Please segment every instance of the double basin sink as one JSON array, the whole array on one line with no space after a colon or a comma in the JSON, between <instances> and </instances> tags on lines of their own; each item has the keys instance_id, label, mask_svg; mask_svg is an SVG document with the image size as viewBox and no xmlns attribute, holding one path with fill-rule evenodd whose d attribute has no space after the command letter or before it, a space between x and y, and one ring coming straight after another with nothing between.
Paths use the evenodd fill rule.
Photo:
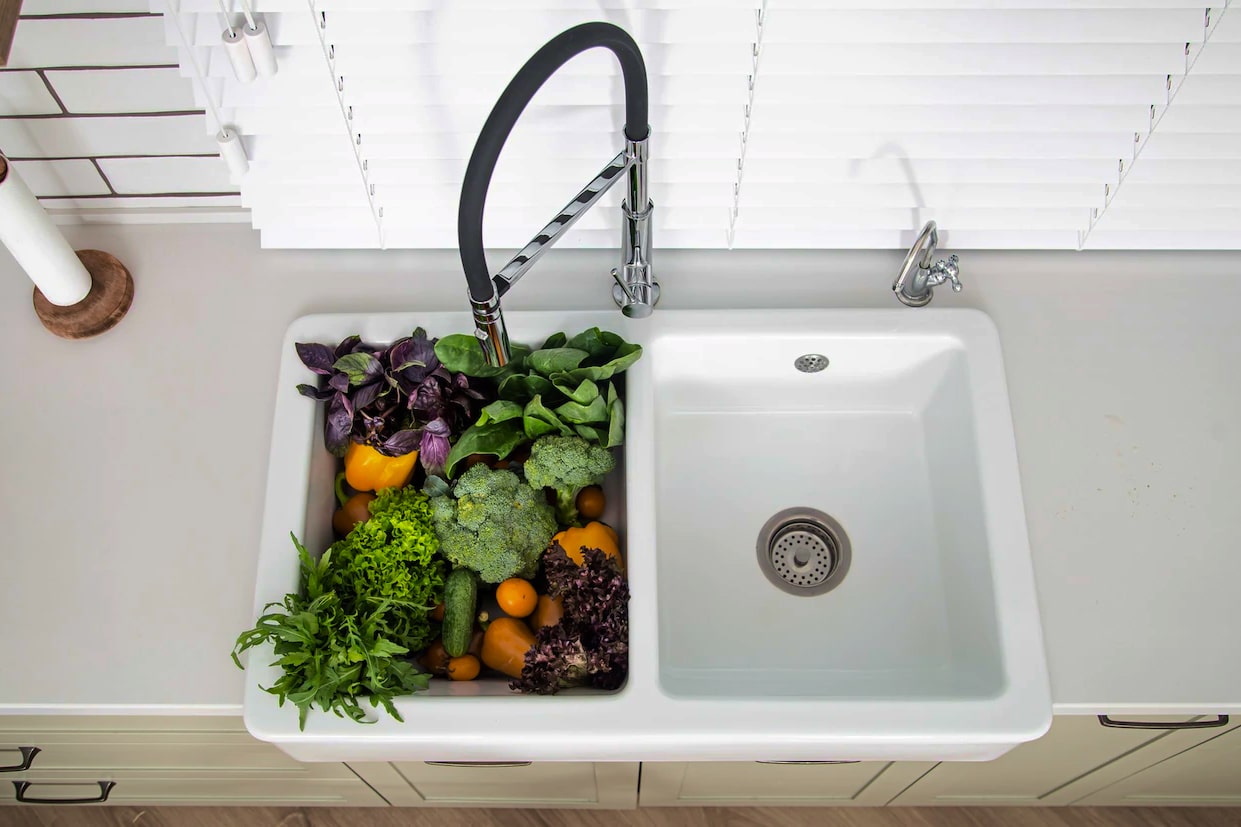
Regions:
<instances>
[{"instance_id":1,"label":"double basin sink","mask_svg":"<svg viewBox=\"0 0 1241 827\"><path fill-rule=\"evenodd\" d=\"M404 724L380 713L369 726L315 711L300 732L295 711L261 690L277 677L267 650L251 652L246 677L245 718L249 731L303 761L427 760L452 761L570 760L987 760L1043 733L1050 723L1051 705L1000 346L993 323L977 310L662 311L640 322L610 312L508 313L511 338L536 345L552 332L600 326L645 346L644 357L626 374L627 434L620 474L614 475L607 519L623 533L631 592L629 679L616 693L574 689L552 697L515 696L504 681L434 682L430 691L397 700ZM256 609L298 588L298 568L287 534L292 529L315 551L328 545L335 460L321 447L321 407L297 395L295 385L306 380L293 341L335 342L355 332L372 342L390 341L421 325L433 336L473 329L467 313L317 315L295 321L283 344L256 595Z\"/></svg>"}]
</instances>

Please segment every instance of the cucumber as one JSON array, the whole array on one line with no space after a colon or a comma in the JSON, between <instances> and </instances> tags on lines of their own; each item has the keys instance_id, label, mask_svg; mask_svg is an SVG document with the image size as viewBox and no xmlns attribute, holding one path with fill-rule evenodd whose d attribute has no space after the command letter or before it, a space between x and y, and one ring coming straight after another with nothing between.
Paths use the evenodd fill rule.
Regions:
<instances>
[{"instance_id":1,"label":"cucumber","mask_svg":"<svg viewBox=\"0 0 1241 827\"><path fill-rule=\"evenodd\" d=\"M445 584L445 610L442 628L442 639L445 650L452 657L460 657L468 651L473 630L476 610L478 577L471 569L457 567L449 575Z\"/></svg>"}]
</instances>

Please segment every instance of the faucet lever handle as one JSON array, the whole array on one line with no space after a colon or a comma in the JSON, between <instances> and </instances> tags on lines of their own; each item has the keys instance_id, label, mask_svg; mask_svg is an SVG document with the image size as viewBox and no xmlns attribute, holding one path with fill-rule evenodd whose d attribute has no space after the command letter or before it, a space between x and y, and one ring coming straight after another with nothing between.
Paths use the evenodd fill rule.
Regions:
<instances>
[{"instance_id":1,"label":"faucet lever handle","mask_svg":"<svg viewBox=\"0 0 1241 827\"><path fill-rule=\"evenodd\" d=\"M928 285L937 286L949 281L953 292L962 292L963 286L959 278L959 257L955 254L951 254L947 260L941 260L936 262L929 268Z\"/></svg>"},{"instance_id":2,"label":"faucet lever handle","mask_svg":"<svg viewBox=\"0 0 1241 827\"><path fill-rule=\"evenodd\" d=\"M635 303L637 300L626 278L621 276L617 268L611 268L611 275L629 303ZM630 270L630 266L626 265L626 270Z\"/></svg>"}]
</instances>

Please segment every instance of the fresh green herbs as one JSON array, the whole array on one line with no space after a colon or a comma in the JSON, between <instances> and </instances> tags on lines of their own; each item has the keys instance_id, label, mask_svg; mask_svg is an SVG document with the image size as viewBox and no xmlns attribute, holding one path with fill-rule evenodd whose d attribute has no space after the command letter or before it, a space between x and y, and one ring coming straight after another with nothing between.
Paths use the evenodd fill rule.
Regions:
<instances>
[{"instance_id":1,"label":"fresh green herbs","mask_svg":"<svg viewBox=\"0 0 1241 827\"><path fill-rule=\"evenodd\" d=\"M592 328L569 338L563 333L554 334L536 351L514 350L512 361L502 369L484 365L476 339L463 333L444 337L436 342L436 356L447 369L471 376L484 376L497 381L499 400L487 405L473 425L464 432L447 456L445 471L451 479L460 463L473 453L504 458L519 446L549 434L574 435L608 449L623 443L624 409L614 379L640 358L642 346L627 342L617 334Z\"/></svg>"},{"instance_id":2,"label":"fresh green herbs","mask_svg":"<svg viewBox=\"0 0 1241 827\"><path fill-rule=\"evenodd\" d=\"M332 545L317 563L294 536L293 541L302 564L302 590L286 596L283 602L268 604L255 626L238 637L233 653L234 662L240 667L239 653L270 641L282 674L267 691L298 706L301 728L312 705L362 723L368 719L359 699L369 696L372 707L382 707L401 721L392 699L427 687L429 676L403 657L425 646L434 635L428 614L442 598L446 565L439 555L427 497L414 489L389 489L370 504L372 518L354 528L347 537Z\"/></svg>"}]
</instances>

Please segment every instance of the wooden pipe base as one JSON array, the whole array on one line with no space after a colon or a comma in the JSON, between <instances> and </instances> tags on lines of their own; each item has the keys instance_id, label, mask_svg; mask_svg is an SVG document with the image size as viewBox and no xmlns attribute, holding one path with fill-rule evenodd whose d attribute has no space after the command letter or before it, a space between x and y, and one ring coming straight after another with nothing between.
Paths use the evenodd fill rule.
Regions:
<instances>
[{"instance_id":1,"label":"wooden pipe base","mask_svg":"<svg viewBox=\"0 0 1241 827\"><path fill-rule=\"evenodd\" d=\"M99 250L86 249L75 252L92 277L92 287L85 298L73 305L59 306L49 302L37 287L34 291L33 302L35 311L44 326L55 335L69 339L82 339L98 335L114 327L128 312L134 298L134 284L131 274L119 260L110 254Z\"/></svg>"}]
</instances>

